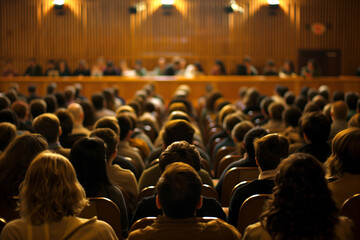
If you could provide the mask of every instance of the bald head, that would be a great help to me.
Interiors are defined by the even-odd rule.
[[[77,124],[82,124],[84,117],[83,109],[81,105],[77,103],[71,103],[68,107],[68,112],[69,112],[73,115],[74,119],[74,123]]]

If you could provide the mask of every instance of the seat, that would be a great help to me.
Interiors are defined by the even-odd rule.
[[[237,183],[244,181],[248,181],[253,180],[257,178],[259,174],[259,171],[257,167],[234,167],[229,170],[225,175],[222,183],[222,187],[221,204],[224,207],[228,207],[230,202],[230,199],[232,190]]]
[[[147,187],[146,187],[140,191],[138,196],[137,199],[137,205],[144,197],[148,197],[151,196],[155,193],[156,189],[156,187],[154,186],[149,186]]]
[[[217,168],[221,159],[222,160],[223,156],[224,157],[235,151],[235,147],[233,146],[223,146],[216,152],[215,157],[213,163],[213,168],[215,171],[215,177],[217,173]]]
[[[86,218],[91,218],[95,216],[100,220],[107,222],[113,229],[115,233],[119,239],[123,239],[122,228],[121,218],[121,214],[119,209],[114,202],[106,198],[100,197],[92,197],[87,199],[89,199],[89,206],[86,206],[80,214],[79,217]]]
[[[145,134],[149,137],[152,142],[153,144],[155,140],[156,139],[158,134],[157,132],[152,125],[148,124],[144,124],[142,127],[143,130]]]
[[[243,235],[246,228],[246,227],[259,221],[259,217],[263,211],[264,205],[266,201],[270,198],[271,194],[256,194],[246,199],[240,208],[238,218],[238,222],[237,227],[238,231]]]
[[[155,221],[158,218],[156,217],[146,217],[138,220],[132,225],[129,231],[129,234],[134,231],[140,229],[146,228],[148,226],[152,225]],[[198,221],[201,222],[208,222],[217,219],[216,217],[198,217]]]
[[[243,181],[239,183],[234,186],[231,192],[230,199],[230,201],[232,197],[236,190],[237,189],[242,186],[252,181]]]
[[[0,219],[0,233],[1,233],[3,228],[5,227],[6,223],[5,219],[1,218]]]
[[[216,169],[215,170],[216,178],[220,178],[221,175],[226,168],[228,166],[233,162],[240,159],[241,157],[241,155],[227,155],[223,157],[218,164]]]
[[[201,168],[208,172],[209,174],[210,176],[211,174],[211,172],[209,163],[206,159],[202,158],[201,159]]]
[[[202,187],[202,196],[203,196],[216,199],[218,201],[219,201],[219,197],[217,191],[212,187],[206,184],[203,184]]]
[[[355,239],[360,239],[360,194],[356,194],[346,200],[343,204],[341,208],[341,215],[345,216],[352,220],[354,224],[354,229],[353,227]]]
[[[9,222],[15,219],[21,218],[20,217],[18,210],[17,212],[16,210],[18,206],[19,199],[18,197],[14,197],[14,198],[7,200],[0,200],[0,218],[3,218],[5,222]]]

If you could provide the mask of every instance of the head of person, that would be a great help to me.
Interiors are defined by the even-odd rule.
[[[94,138],[98,138],[102,140],[106,145],[106,159],[108,162],[116,156],[117,150],[118,140],[118,136],[112,129],[108,128],[100,128],[93,130],[90,135],[90,137]]]
[[[201,189],[202,191],[202,181],[194,168],[187,164],[182,162],[175,162],[168,166],[163,173],[158,181],[156,186],[157,192],[157,196],[156,201],[158,208],[161,208],[165,216],[176,219],[194,217],[196,209],[200,208],[202,204]]]
[[[84,114],[83,109],[81,105],[77,103],[72,103],[68,105],[68,112],[71,113],[74,119],[74,123],[78,124],[82,122],[84,118]]]
[[[41,152],[47,149],[48,145],[45,139],[38,134],[25,134],[17,136],[13,139],[2,154],[0,158],[0,186],[1,192],[3,197],[8,197],[10,198],[18,194],[18,188],[20,184],[23,180],[27,169],[33,159]]]
[[[255,154],[257,163],[261,170],[262,171],[272,170],[276,169],[279,164],[281,160],[287,157],[289,153],[289,140],[285,137],[281,135],[277,134],[269,134],[259,139],[255,140],[254,144],[255,148]]]
[[[345,99],[345,93],[341,91],[335,91],[333,94],[332,98],[333,102],[338,101],[342,101],[340,100],[344,101]]]
[[[344,120],[346,121],[348,114],[348,107],[345,101],[335,101],[331,106],[331,110],[330,110],[332,118],[336,120]]]
[[[19,120],[21,120],[21,121],[26,119],[28,115],[28,109],[29,107],[27,103],[22,101],[14,101],[16,102],[12,103],[11,108],[16,114]]]
[[[258,138],[260,138],[268,134],[268,132],[264,129],[260,127],[257,127],[253,128],[246,133],[244,137],[244,147],[246,152],[251,160],[255,161],[255,152],[254,141]]]
[[[260,103],[260,107],[262,114],[266,115],[267,118],[269,115],[269,105],[275,101],[273,99],[269,97],[266,97],[262,99]]]
[[[46,112],[46,108],[47,108],[46,102],[42,99],[35,99],[30,102],[30,112],[33,119],[42,114]]]
[[[3,122],[8,122],[14,124],[18,129],[19,125],[19,121],[17,116],[15,112],[11,109],[2,109],[4,110],[0,110],[0,123]]]
[[[303,115],[300,119],[301,130],[305,136],[305,140],[306,139],[311,143],[317,143],[326,142],[329,137],[331,126],[330,120],[322,113],[320,112],[311,112]]]
[[[54,143],[58,141],[58,138],[61,134],[61,129],[60,122],[58,118],[55,114],[47,113],[43,113],[45,114],[40,115],[33,120],[32,126],[35,132],[40,134],[46,139],[48,143]]]
[[[129,136],[130,135],[133,124],[130,117],[129,117],[127,113],[119,113],[121,114],[117,114],[116,118],[118,122],[118,125],[120,129],[120,133],[119,137],[120,141],[122,141],[126,140]]]
[[[334,138],[332,142],[332,153],[326,162],[330,175],[334,176],[339,176],[345,173],[356,174],[360,174],[360,154],[359,150],[360,138],[360,128],[348,128],[338,133]]]
[[[73,115],[72,114],[68,112],[68,110],[61,108],[56,111],[55,115],[58,117],[61,129],[61,135],[65,136],[70,135],[73,129],[74,123]]]
[[[283,104],[282,104],[278,102],[274,102],[270,104],[268,108],[269,112],[270,119],[271,118],[277,120],[282,120],[282,112],[283,112],[285,108],[284,108]]]
[[[84,112],[84,116],[83,125],[85,127],[92,127],[95,122],[95,112],[94,108],[89,102],[85,101],[82,101],[79,103],[82,107]]]
[[[282,119],[286,127],[290,126],[295,127],[299,126],[299,119],[301,118],[302,114],[301,110],[297,107],[296,106],[292,106],[285,109],[282,114]]]
[[[345,95],[345,101],[347,104],[349,109],[351,110],[355,110],[357,105],[357,102],[359,98],[359,94],[355,92],[347,92]]]
[[[240,123],[243,120],[240,117],[238,112],[234,112],[234,113],[229,114],[224,118],[223,125],[224,131],[225,129],[230,136],[232,130],[236,124]]]
[[[201,165],[201,157],[198,151],[195,147],[195,146],[185,141],[177,141],[168,146],[165,150],[160,156],[159,159],[159,165],[162,172],[164,172],[167,166],[175,162],[183,162],[188,164],[193,167],[196,171],[200,171]]]
[[[184,120],[180,119],[176,120],[172,120],[167,122],[164,127],[164,131],[162,135],[162,138],[164,146],[166,147],[177,141],[185,141],[191,144],[192,143],[195,132],[194,128],[192,127],[190,123]]]
[[[46,112],[50,113],[54,113],[57,109],[58,104],[57,101],[57,100],[54,94],[49,94],[44,97],[44,101],[46,102]]]
[[[360,128],[360,113],[358,113],[354,114],[349,120],[348,123],[348,127],[355,127]]]
[[[86,198],[84,190],[78,181],[73,167],[68,159],[58,154],[47,152],[43,152],[35,158],[30,165],[25,177],[24,181],[21,186],[20,195],[21,202],[20,209],[21,216],[30,220],[31,224],[36,225],[47,223],[59,222],[64,217],[78,215],[86,205],[88,201]]]
[[[104,107],[105,99],[104,101],[104,96],[100,93],[96,93],[91,96],[91,102],[93,106],[95,109],[96,110],[102,110]]]
[[[12,124],[7,122],[2,122],[4,123],[0,123],[0,152],[3,152],[5,149],[9,144],[17,135],[17,131],[16,126]]]
[[[101,187],[102,186],[110,184],[108,176],[106,172],[106,146],[103,140],[98,138],[94,138],[84,137],[75,142],[75,143],[71,149],[70,156],[70,161],[73,165],[75,169],[77,177],[79,181],[84,188],[87,196],[95,196],[98,192]]]
[[[0,110],[5,109],[10,107],[11,103],[10,101],[6,96],[0,95]]]
[[[233,140],[240,143],[241,141],[242,143],[247,132],[253,128],[254,128],[254,126],[252,122],[248,121],[244,121],[237,123],[233,128],[231,132],[231,136]]]
[[[273,195],[267,208],[268,208],[261,217],[260,220],[273,239],[334,239],[334,227],[338,220],[337,215],[337,208],[327,184],[323,167],[319,161],[314,157],[310,155],[302,153],[297,153],[291,155],[280,163],[275,179],[275,186],[273,190]]]
[[[118,124],[118,122],[116,118],[112,116],[106,116],[101,118],[95,122],[94,129],[108,128],[114,131],[118,137],[120,134],[120,128]]]

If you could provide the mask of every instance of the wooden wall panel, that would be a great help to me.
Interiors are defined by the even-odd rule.
[[[167,15],[158,0],[67,0],[63,16],[56,13],[51,0],[2,0],[0,4],[0,70],[8,58],[12,59],[19,70],[23,72],[30,57],[36,57],[44,68],[48,59],[66,59],[73,70],[80,59],[86,59],[91,66],[99,56],[112,60],[118,66],[121,59],[127,59],[131,67],[136,59],[143,59],[144,64],[148,69],[152,69],[161,55],[169,60],[176,55],[185,57],[189,62],[200,61],[208,73],[215,59],[224,60],[229,73],[233,73],[236,66],[245,55],[250,55],[255,65],[261,72],[267,60],[272,58],[279,68],[284,60],[291,59],[298,70],[298,50],[303,49],[340,49],[342,56],[342,75],[353,75],[360,64],[360,33],[359,29],[360,17],[360,0],[281,0],[280,9],[276,10],[276,15],[270,15],[267,0],[236,0],[239,5],[245,9],[244,13],[225,14],[224,9],[230,0],[175,0],[175,6]],[[322,36],[315,36],[308,27],[316,21],[328,26],[327,30]],[[129,14],[128,8],[141,1],[146,5],[146,10],[134,15]]]

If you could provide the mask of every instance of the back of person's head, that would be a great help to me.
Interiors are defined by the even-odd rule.
[[[194,128],[191,125],[191,124],[184,120],[178,119],[180,120],[175,120],[169,121],[165,124],[164,129],[164,131],[162,135],[163,144],[164,144],[166,148],[168,146],[174,142],[179,141],[185,141],[191,144],[192,143],[195,132]]]
[[[259,107],[260,94],[258,90],[256,88],[252,87],[248,89],[246,94],[244,98],[244,102],[247,108],[254,108]]]
[[[62,135],[66,136],[70,134],[71,134],[74,124],[73,114],[72,116],[66,109],[58,109],[55,114],[58,117],[60,124],[62,132],[61,136]]]
[[[287,108],[286,108],[283,113],[282,116],[283,121],[287,127],[290,126],[295,127],[299,126],[299,119],[301,118],[302,114],[301,110],[297,107],[296,106],[292,106]]]
[[[79,104],[82,106],[84,113],[83,126],[86,127],[92,127],[95,122],[95,111],[93,107],[89,102],[85,101],[81,101]]]
[[[58,107],[61,108],[63,107],[64,109],[66,106],[66,100],[64,95],[65,94],[61,92],[57,92],[53,95],[55,95]]]
[[[347,119],[348,111],[348,107],[345,101],[337,101],[333,103],[331,107],[331,115],[332,115],[334,119],[339,120],[345,120]]]
[[[358,113],[354,114],[349,120],[348,123],[348,127],[355,127],[360,128],[360,113]]]
[[[355,92],[347,92],[345,95],[345,101],[347,104],[350,110],[356,110],[357,102],[359,98],[359,94]]]
[[[332,142],[332,152],[331,156],[327,159],[326,165],[328,165],[331,175],[335,175],[339,176],[345,173],[360,174],[360,153],[359,149],[360,139],[360,128],[348,128],[338,133],[334,138]]]
[[[224,130],[225,130],[230,134],[235,125],[241,122],[242,121],[240,117],[238,112],[233,112],[235,113],[228,114],[225,118],[223,122],[223,126]]]
[[[218,117],[218,123],[221,127],[226,116],[232,113],[236,112],[236,110],[235,106],[231,104],[229,104],[225,105],[219,112]]]
[[[26,102],[20,101],[16,101],[11,105],[11,109],[15,112],[18,117],[19,120],[22,120],[26,118],[28,114],[28,104]]]
[[[338,101],[343,101],[345,100],[345,96],[344,92],[340,91],[335,91],[333,94],[333,102]]]
[[[169,104],[168,110],[169,114],[174,111],[180,111],[184,112],[188,114],[188,109],[187,109],[185,104],[181,102],[173,102],[170,106]]]
[[[307,113],[303,115],[300,119],[301,127],[302,131],[306,136],[308,140],[312,143],[319,143],[326,142],[328,138],[330,133],[331,125],[330,121],[323,113],[319,112],[310,112],[312,113]]]
[[[36,92],[37,86],[34,84],[30,84],[28,87],[28,92],[32,94]]]
[[[16,126],[12,124],[7,122],[2,122],[4,123],[0,123],[0,152],[3,152],[5,149],[9,144],[17,135],[17,131]]]
[[[270,104],[268,108],[269,114],[270,114],[270,118],[277,120],[282,120],[282,112],[283,112],[285,108],[284,108],[283,104],[276,102],[274,102]]]
[[[41,134],[48,142],[49,143],[54,143],[58,140],[60,129],[60,122],[58,118],[55,114],[48,113],[44,113],[33,120],[32,126],[35,132]]]
[[[104,142],[106,145],[106,157],[107,161],[110,160],[110,159],[116,150],[117,148],[118,140],[118,136],[112,129],[108,128],[99,128],[94,130],[93,130],[90,135],[90,137],[95,137],[99,138],[104,141]]]
[[[308,102],[305,106],[303,111],[304,113],[317,112],[322,110],[319,105],[314,102],[310,101],[311,102]]]
[[[284,97],[285,94],[288,90],[289,89],[285,86],[281,85],[277,85],[276,84],[275,89],[276,92],[279,96]]]
[[[310,88],[307,93],[308,100],[311,101],[312,101],[314,97],[318,95],[318,91],[316,89]]]
[[[202,182],[199,176],[194,168],[185,163],[180,162],[176,162],[168,166],[158,181],[156,187],[158,195],[158,200],[161,206],[163,212],[167,217],[179,219],[180,218],[187,218],[195,216],[195,212],[201,202],[201,198]]]
[[[11,103],[10,101],[6,96],[0,95],[0,110],[5,109],[10,107]]]
[[[78,181],[73,167],[69,160],[58,154],[47,152],[43,152],[35,158],[29,167],[20,191],[20,200],[21,198],[20,212],[21,216],[30,220],[31,224],[36,225],[47,223],[59,222],[64,217],[78,215],[87,204],[87,202],[84,190]]]
[[[70,155],[70,160],[74,167],[76,172],[77,177],[79,181],[84,188],[88,197],[93,196],[97,194],[101,186],[108,185],[110,184],[107,174],[106,169],[106,145],[102,140],[98,138],[94,138],[84,137],[75,142],[71,150]]]
[[[245,150],[251,160],[255,160],[255,152],[254,141],[258,138],[260,138],[268,134],[268,132],[264,129],[260,127],[255,127],[250,130],[245,134],[244,141]]]
[[[83,120],[84,116],[84,114],[83,109],[81,105],[77,103],[72,103],[68,105],[68,112],[72,114],[73,117],[75,122],[81,122]]]
[[[179,141],[173,143],[167,147],[165,151],[160,155],[159,160],[159,165],[162,172],[164,172],[167,166],[175,162],[183,162],[188,164],[193,167],[196,171],[200,171],[201,163],[201,157],[198,151],[195,147],[195,146],[185,141]]]
[[[270,201],[267,209],[260,219],[260,220],[273,239],[334,239],[334,227],[338,220],[337,209],[326,181],[323,167],[319,161],[314,157],[310,155],[302,153],[297,153],[291,155],[280,163],[277,174],[275,178],[275,187],[273,190],[273,197]]]
[[[285,103],[290,106],[294,104],[295,102],[296,97],[294,93],[290,91],[289,91],[285,93],[284,98],[285,99]]]
[[[64,95],[67,103],[73,100],[75,95],[75,90],[74,86],[70,85],[71,86],[66,86],[64,90]]]
[[[46,112],[46,108],[47,108],[46,102],[42,99],[35,99],[30,102],[30,112],[33,119],[42,114]]]
[[[254,144],[255,148],[255,153],[258,164],[262,171],[272,170],[277,168],[282,159],[286,158],[289,153],[289,140],[285,137],[281,135],[277,134],[269,134],[259,139],[255,140]]]
[[[99,119],[95,122],[94,128],[97,129],[104,128],[108,128],[114,131],[117,135],[118,137],[120,134],[120,128],[118,124],[118,120],[115,117],[111,116],[106,116]]]
[[[4,109],[0,111],[0,123],[5,122],[11,123],[15,125],[17,129],[19,127],[19,123],[18,118],[15,112],[11,109]]]
[[[304,109],[307,103],[307,101],[306,97],[305,97],[301,95],[300,95],[295,99],[295,103],[294,104],[302,111],[304,111]]]
[[[5,198],[10,198],[18,194],[18,188],[20,184],[23,180],[27,169],[32,160],[41,152],[47,149],[48,145],[45,139],[38,134],[24,134],[16,137],[11,141],[5,150],[1,155],[0,160],[0,186],[1,196]]]
[[[211,91],[213,92],[210,92],[206,98],[206,109],[209,111],[214,111],[215,109],[214,110],[215,103],[218,98],[223,97],[223,96],[220,92],[216,91]]]
[[[125,140],[132,128],[132,122],[130,118],[127,113],[119,113],[121,114],[117,114],[116,119],[117,119],[120,130],[120,136],[119,134],[120,141],[121,141]]]
[[[253,128],[254,128],[254,124],[249,121],[244,121],[237,123],[234,127],[231,132],[231,135],[232,139],[238,141],[236,142],[241,142],[243,141],[245,136],[247,132]]]
[[[91,96],[91,100],[92,104],[95,109],[96,110],[100,110],[104,108],[104,98],[102,94],[100,93],[96,93]]]
[[[49,94],[54,94],[57,87],[57,84],[54,82],[52,82],[48,84],[46,89],[46,93]]]
[[[312,102],[313,102],[321,109],[319,110],[323,110],[324,106],[328,103],[327,102],[324,98],[324,97],[320,95],[316,95],[312,100]]]
[[[191,122],[190,118],[188,114],[182,111],[173,111],[173,113],[172,111],[170,115],[169,113],[168,121],[179,119],[185,120],[186,121],[190,123],[191,123]]]
[[[9,99],[11,104],[16,101],[18,100],[18,95],[16,91],[12,89],[8,90],[8,91],[4,93],[4,96],[8,98]]]
[[[264,115],[265,113],[268,117],[269,115],[269,105],[275,101],[273,99],[269,97],[266,97],[262,99],[260,103],[260,108]]]

